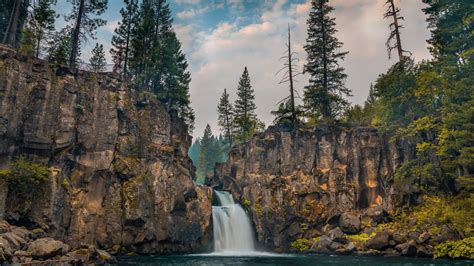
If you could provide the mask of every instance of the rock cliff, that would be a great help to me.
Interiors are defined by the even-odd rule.
[[[146,93],[138,93],[120,81],[117,75],[104,73],[98,74],[85,72],[73,73],[67,68],[52,66],[41,60],[27,59],[6,48],[0,47],[0,169],[9,170],[13,161],[21,156],[29,161],[49,167],[50,172],[46,183],[34,184],[22,189],[0,180],[0,216],[12,224],[32,229],[41,228],[49,236],[67,243],[72,248],[91,245],[107,250],[145,254],[193,251],[200,248],[206,240],[210,227],[211,205],[210,199],[212,192],[207,188],[193,183],[194,169],[187,153],[191,140],[186,125],[173,113],[168,113],[162,104]]]
[[[371,128],[354,128],[350,129],[338,127],[319,126],[315,129],[301,128],[291,131],[276,127],[272,127],[243,144],[233,148],[227,163],[218,166],[214,177],[207,179],[207,185],[221,189],[231,191],[249,211],[256,229],[258,241],[265,246],[278,250],[287,250],[292,242],[300,238],[311,239],[326,233],[331,225],[339,226],[346,233],[357,233],[361,231],[361,223],[371,223],[383,218],[387,212],[391,212],[399,200],[391,185],[395,169],[405,160],[414,156],[414,148],[406,143],[390,142],[389,137]]]

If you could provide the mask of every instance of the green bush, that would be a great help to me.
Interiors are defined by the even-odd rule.
[[[20,157],[20,158],[12,162],[11,166],[11,170],[0,170],[0,178],[4,179],[8,184],[12,185],[17,186],[38,185],[45,182],[49,179],[50,168],[42,165],[29,162],[24,157]]]
[[[446,241],[435,247],[434,252],[434,257],[439,258],[444,257],[455,258],[474,259],[474,237],[470,237],[462,240],[454,241]]]
[[[309,249],[309,240],[305,238],[301,238],[296,240],[291,243],[291,248],[295,249],[301,252],[303,252]]]
[[[371,239],[371,238],[375,236],[375,232],[371,234],[370,235],[366,233],[363,233],[355,235],[347,235],[346,238],[351,241],[353,242],[360,243],[364,243]]]

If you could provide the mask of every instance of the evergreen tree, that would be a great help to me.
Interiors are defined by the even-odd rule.
[[[247,67],[245,67],[244,71],[239,81],[237,92],[237,98],[234,104],[234,118],[235,134],[239,140],[244,141],[251,137],[258,127],[259,123],[255,113],[256,107],[254,100],[255,100],[254,91],[251,85],[251,82]]]
[[[193,127],[194,117],[194,112],[190,106],[189,85],[191,79],[189,71],[187,70],[188,66],[185,56],[181,49],[181,44],[177,38],[172,26],[172,21],[171,11],[168,4],[165,0],[159,0],[155,1],[143,1],[140,8],[138,26],[134,29],[131,42],[132,48],[132,55],[130,59],[130,70],[133,75],[139,89],[151,91],[156,94],[159,100],[166,104],[168,110],[175,110],[188,124],[191,131]]]
[[[399,23],[405,18],[400,15],[400,9],[395,5],[394,0],[386,0],[385,4],[388,8],[384,14],[384,18],[390,18],[394,21],[389,24],[390,31],[390,35],[386,42],[389,59],[391,58],[391,53],[393,49],[397,49],[399,57],[399,61],[403,60],[405,56],[404,54],[408,53],[410,55],[412,53],[407,51],[402,48],[401,35],[400,29],[404,27]]]
[[[214,144],[215,144],[211,129],[208,123],[205,129],[203,136],[201,140],[201,149],[200,149],[198,170],[199,176],[204,178],[211,174],[214,168],[215,161],[213,160]]]
[[[35,55],[38,59],[44,42],[48,42],[48,41],[52,36],[55,30],[55,20],[57,15],[53,8],[56,3],[56,0],[39,0],[36,6],[34,6],[31,17],[29,20],[29,29],[32,33],[34,37],[35,45]]]
[[[23,28],[27,17],[28,8],[30,4],[30,0],[9,0],[7,1],[1,1],[0,7],[2,8],[0,12],[1,16],[0,23],[1,28],[0,28],[2,39],[2,43],[9,45],[15,48],[19,46]]]
[[[69,65],[74,68],[76,65],[79,51],[80,43],[85,41],[89,38],[95,39],[95,34],[98,27],[105,25],[106,21],[100,18],[94,17],[92,16],[99,16],[106,12],[108,0],[68,0],[72,2],[73,7],[71,13],[65,17],[65,21],[73,23],[72,29],[71,50],[69,61]]]
[[[343,97],[350,96],[351,90],[345,87],[344,83],[347,76],[344,72],[344,68],[339,65],[339,60],[343,60],[345,56],[348,52],[338,52],[342,45],[335,36],[336,31],[335,26],[335,19],[330,17],[330,13],[335,9],[328,4],[328,0],[313,0],[311,10],[307,21],[308,31],[307,43],[304,47],[307,53],[307,62],[303,71],[310,74],[309,85],[305,87],[304,96],[304,102],[306,107],[314,118],[321,117],[328,122],[333,122],[343,109],[347,107],[348,103]]]
[[[474,36],[472,33],[474,29],[474,19],[472,15],[472,1],[468,0],[447,0],[443,1],[435,0],[422,0],[428,6],[422,10],[428,15],[427,21],[431,30],[431,38],[428,42],[431,46],[430,51],[437,60],[443,63],[446,61],[445,66],[451,66],[461,64],[465,64],[470,60],[474,60]]]
[[[99,44],[97,42],[94,48],[91,53],[92,55],[90,59],[90,65],[91,71],[97,72],[101,72],[105,71],[106,63],[105,54],[104,49],[102,44]]]
[[[120,11],[121,17],[122,15],[122,20],[119,25],[115,30],[115,34],[112,39],[112,48],[110,51],[113,59],[114,65],[114,72],[120,73],[124,77],[126,77],[128,70],[128,65],[130,57],[131,44],[132,32],[138,22],[138,0],[124,0],[124,7]]]
[[[371,82],[369,90],[369,94],[365,102],[365,105],[372,105],[377,101],[377,97],[375,89],[372,83]]]
[[[188,152],[189,157],[190,157],[193,162],[194,167],[198,167],[199,163],[199,156],[201,148],[201,140],[198,136],[189,149]]]
[[[233,117],[233,107],[229,100],[229,95],[226,90],[225,88],[224,91],[221,97],[217,108],[218,116],[218,125],[220,126],[221,130],[225,136],[227,143],[229,147],[232,147],[232,143]]]
[[[49,43],[48,52],[48,61],[54,63],[62,65],[68,65],[71,51],[71,39],[72,35],[69,27],[66,27],[58,32],[54,33]],[[80,55],[80,49],[77,54]]]
[[[300,117],[304,116],[304,111],[299,107],[301,106],[296,106],[294,110],[293,111],[293,106],[291,101],[289,99],[284,102],[281,102],[277,110],[271,112],[271,114],[275,116],[275,118],[273,122],[275,125],[282,125],[290,127],[294,127],[294,117],[296,117],[296,121],[300,121],[299,120]]]

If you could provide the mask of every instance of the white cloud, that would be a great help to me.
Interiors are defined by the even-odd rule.
[[[195,5],[200,3],[200,0],[172,0],[177,4],[188,4]]]
[[[207,5],[201,8],[193,8],[179,12],[178,14],[177,12],[177,17],[181,19],[189,19],[194,17],[208,12],[211,11],[224,8],[224,4],[222,3],[218,3],[220,4],[215,4]]]
[[[120,20],[116,20],[112,21],[108,21],[106,25],[104,27],[105,30],[109,32],[114,33],[115,30],[119,25]]]
[[[237,17],[219,24],[210,31],[197,31],[195,26],[178,27],[177,31],[190,62],[192,75],[191,92],[192,106],[195,110],[197,118],[195,136],[201,135],[207,123],[212,126],[213,132],[217,133],[217,121],[216,104],[223,90],[227,88],[232,100],[235,100],[235,93],[239,78],[245,66],[248,67],[256,97],[257,114],[268,125],[274,120],[270,112],[276,108],[276,104],[289,93],[286,84],[278,85],[280,77],[274,75],[282,65],[279,59],[285,50],[287,24],[291,24],[293,48],[298,54],[301,69],[306,57],[303,47],[305,43],[307,26],[306,21],[311,7],[310,0],[303,3],[285,4],[287,0],[265,0],[258,21],[247,25],[240,25],[241,18]],[[367,95],[370,82],[372,82],[394,62],[388,60],[385,47],[385,40],[388,35],[388,21],[383,19],[383,1],[363,0],[358,1],[330,0],[336,9],[333,14],[336,18],[338,32],[337,36],[344,44],[343,49],[350,51],[343,64],[349,77],[346,84],[353,92],[352,103],[362,103]],[[413,52],[417,60],[429,57],[425,41],[429,36],[421,9],[423,4],[416,1],[402,1],[400,7],[406,20],[402,35],[405,47]],[[233,12],[241,8],[243,1],[237,0],[227,0],[227,5],[234,8]],[[302,96],[303,86],[307,83],[307,77],[299,76],[296,86]]]

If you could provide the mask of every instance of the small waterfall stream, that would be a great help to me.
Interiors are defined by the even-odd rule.
[[[235,203],[230,193],[218,191],[214,191],[217,198],[221,206],[212,206],[214,241],[214,252],[222,254],[238,254],[242,255],[255,253],[255,247],[252,227],[249,218],[244,210],[240,205]]]

